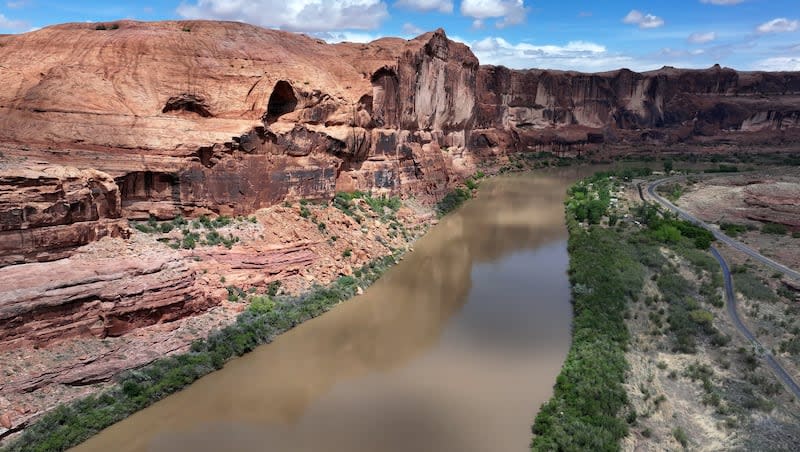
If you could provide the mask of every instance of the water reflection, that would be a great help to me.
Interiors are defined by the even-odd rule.
[[[273,450],[277,451],[524,450],[529,442],[529,427],[536,408],[549,396],[554,379],[568,349],[570,312],[562,202],[567,184],[590,170],[568,169],[557,174],[502,177],[484,183],[478,198],[444,221],[416,244],[415,251],[361,296],[293,330],[180,392],[108,429],[80,447],[80,451],[164,451]]]

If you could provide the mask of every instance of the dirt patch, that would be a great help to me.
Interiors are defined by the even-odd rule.
[[[742,174],[707,177],[690,176],[683,185],[684,189],[676,204],[701,220],[727,228],[726,232],[767,256],[775,259],[793,268],[800,268],[800,168],[786,167]],[[774,233],[764,233],[765,227]],[[779,225],[776,229],[770,225]]]
[[[658,251],[665,261],[661,268],[654,268],[637,302],[631,305],[627,321],[631,337],[631,347],[626,357],[630,365],[626,386],[631,405],[636,414],[627,416],[632,433],[623,441],[622,448],[627,451],[688,450],[752,450],[757,449],[792,450],[800,434],[795,418],[800,414],[800,406],[778,381],[744,338],[740,336],[730,321],[724,307],[719,301],[723,297],[721,281],[714,266],[698,265],[698,256],[685,254],[702,252],[661,247]],[[656,282],[669,272],[678,276],[689,289],[687,297],[695,302],[697,308],[711,314],[714,333],[697,335],[694,354],[676,351],[675,332],[671,330],[671,306],[675,301],[665,296]],[[778,341],[787,339],[787,319],[778,315],[786,306],[775,300],[769,307],[763,301],[754,319],[744,316],[748,324],[772,337],[772,346],[779,346]],[[720,201],[731,194],[720,187],[704,198],[704,202]],[[780,281],[766,281],[767,290],[773,290]],[[627,203],[636,203],[637,194],[628,196]],[[769,278],[762,273],[752,283],[764,283],[761,278]],[[743,310],[754,310],[750,303],[745,300]],[[764,294],[757,289],[748,287],[747,292]]]

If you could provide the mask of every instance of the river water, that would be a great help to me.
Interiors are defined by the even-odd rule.
[[[570,345],[571,312],[563,206],[566,188],[575,180],[593,172],[594,168],[568,168],[551,172],[497,177],[483,183],[478,197],[445,219],[415,244],[415,250],[363,294],[316,319],[303,324],[179,392],[109,428],[75,449],[81,451],[325,451],[333,452],[454,451],[525,451],[531,439],[530,427],[540,405],[550,397],[555,380]]]

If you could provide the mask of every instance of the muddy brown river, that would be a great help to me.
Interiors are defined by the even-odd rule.
[[[569,347],[571,314],[563,204],[567,186],[596,168],[569,168],[553,172],[499,177],[483,182],[479,196],[445,219],[415,244],[415,249],[366,292],[318,318],[305,323],[177,393],[107,429],[74,450],[81,451],[273,451],[385,452],[402,451],[526,451],[531,438],[530,427],[540,405],[547,399]]]

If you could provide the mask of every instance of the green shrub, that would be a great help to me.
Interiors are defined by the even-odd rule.
[[[275,309],[276,303],[267,296],[257,296],[250,299],[250,304],[248,308],[249,311],[257,315],[264,314],[271,312]]]
[[[272,297],[276,296],[282,284],[281,281],[273,281],[268,284],[267,289],[267,294],[271,297]]]
[[[762,226],[761,232],[769,234],[782,235],[787,234],[788,230],[786,226],[782,224],[772,223],[767,223]]]
[[[681,234],[679,230],[674,226],[669,224],[661,224],[658,229],[652,231],[652,235],[656,240],[667,243],[675,243],[679,242],[681,238]]]
[[[721,164],[716,168],[711,169],[707,169],[703,172],[708,173],[734,173],[739,171],[738,167],[733,165],[727,165]]]
[[[147,224],[143,223],[136,223],[135,225],[134,223],[134,228],[141,232],[146,233],[152,233],[156,232],[154,229]]]
[[[181,244],[181,248],[186,249],[194,249],[199,238],[199,234],[191,232],[185,234],[182,240]]]
[[[81,443],[101,430],[185,387],[204,375],[221,368],[230,359],[252,350],[259,345],[270,342],[274,336],[324,312],[340,302],[354,296],[358,288],[370,285],[390,266],[396,263],[396,256],[391,255],[373,261],[357,270],[359,277],[342,277],[327,286],[317,286],[307,293],[297,297],[282,297],[276,300],[266,297],[253,297],[251,304],[233,323],[211,334],[204,340],[195,341],[187,353],[159,359],[138,369],[125,372],[117,378],[116,383],[103,393],[96,396],[89,396],[58,407],[43,416],[25,430],[20,437],[6,448],[6,452],[41,451],[62,451]],[[245,294],[241,289],[233,288],[237,296]]]
[[[465,186],[470,190],[475,190],[477,189],[479,185],[477,181],[476,181],[471,178],[467,178],[464,182]]]
[[[448,193],[437,203],[436,208],[439,217],[442,217],[461,206],[463,203],[471,198],[471,193],[468,189],[460,188],[455,188],[454,190]]]
[[[680,443],[683,448],[687,448],[689,443],[688,436],[686,432],[680,427],[676,427],[672,432],[675,439]]]
[[[586,231],[579,227],[575,215],[573,193],[585,193],[581,188],[574,186],[567,204],[568,225],[570,234],[568,245],[570,256],[569,276],[573,291],[573,304],[574,316],[572,345],[555,385],[553,397],[543,405],[534,423],[532,449],[536,451],[567,450],[618,450],[620,439],[627,434],[627,423],[621,417],[628,402],[626,390],[623,385],[628,366],[624,355],[630,337],[623,317],[628,300],[639,295],[644,279],[644,266],[637,261],[637,250],[616,230],[591,227]]]
[[[774,302],[778,301],[778,297],[768,285],[759,277],[744,269],[737,273],[733,280],[735,289],[750,299],[753,300],[769,302]]]
[[[747,227],[744,225],[728,223],[721,223],[720,226],[721,230],[727,235],[733,237],[737,237],[738,235],[747,231]]]

